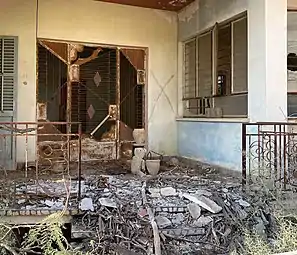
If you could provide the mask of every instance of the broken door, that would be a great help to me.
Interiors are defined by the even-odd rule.
[[[140,129],[144,128],[145,108],[144,91],[145,93],[145,50],[139,49],[121,49],[120,52],[120,132],[120,138],[121,156],[126,157],[131,157],[133,138],[132,133],[134,129]]]
[[[51,121],[74,122],[80,122],[82,125],[82,131],[84,138],[82,142],[83,150],[82,158],[86,160],[93,159],[116,159],[116,138],[115,119],[110,112],[116,102],[116,80],[117,74],[116,53],[116,49],[87,46],[80,44],[55,42],[43,40],[39,40],[38,63],[38,104],[43,103],[47,105],[47,120]],[[75,133],[79,132],[77,125],[72,125],[70,130],[66,130],[64,125],[64,129],[60,128],[60,132],[64,133],[68,132]]]

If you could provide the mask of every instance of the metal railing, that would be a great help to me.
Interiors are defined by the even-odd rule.
[[[257,178],[262,181],[272,181],[274,185],[286,189],[289,187],[297,186],[297,123],[267,123],[246,123],[242,124],[242,184],[245,185],[253,182],[253,178]]]
[[[60,210],[66,207],[76,208],[81,197],[81,123],[53,122],[0,122],[0,209],[6,209],[10,208],[22,210],[31,209],[55,209]],[[79,130],[74,133],[63,133],[59,130]],[[78,128],[73,129],[74,125]]]

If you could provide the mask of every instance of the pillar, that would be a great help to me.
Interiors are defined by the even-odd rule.
[[[248,114],[251,122],[262,121],[285,121],[287,116],[287,0],[249,0],[248,3]]]

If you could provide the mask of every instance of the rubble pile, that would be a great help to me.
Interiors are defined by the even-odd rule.
[[[85,182],[84,197],[81,202],[80,207],[84,214],[76,218],[73,227],[73,245],[86,250],[94,249],[97,254],[158,254],[153,252],[156,247],[156,241],[161,240],[159,244],[163,254],[230,254],[231,250],[241,246],[242,240],[241,226],[248,225],[262,232],[269,224],[266,207],[255,212],[248,199],[242,194],[240,184],[236,182],[220,181],[202,177],[174,175],[143,179],[125,176],[98,176],[89,177]],[[157,222],[157,238],[153,228],[153,222]],[[90,247],[90,240],[95,240],[93,247]]]

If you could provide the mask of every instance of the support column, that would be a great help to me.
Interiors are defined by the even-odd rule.
[[[248,9],[248,114],[251,121],[285,121],[287,116],[287,1],[283,0],[248,0]]]

